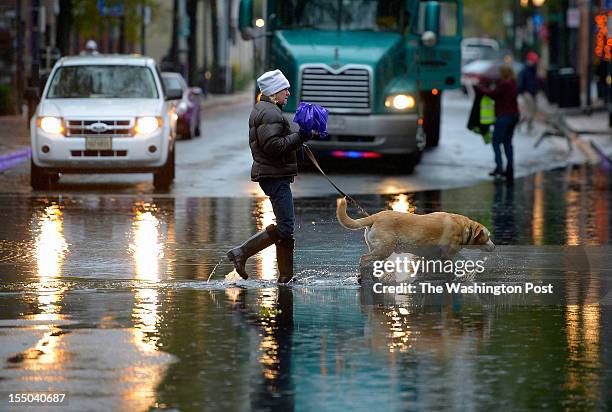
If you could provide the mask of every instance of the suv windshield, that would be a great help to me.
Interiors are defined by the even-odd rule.
[[[140,66],[86,65],[60,67],[52,79],[46,98],[158,98],[158,93],[152,72],[149,68]]]
[[[399,31],[402,5],[403,0],[283,0],[279,5],[280,26],[285,29],[304,28],[311,28],[323,30],[384,31]]]

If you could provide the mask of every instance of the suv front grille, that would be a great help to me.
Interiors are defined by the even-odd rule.
[[[116,151],[110,150],[101,150],[103,151],[95,150],[71,150],[71,156],[76,157],[123,157],[127,156],[127,150],[120,150]]]
[[[370,99],[370,75],[368,70],[364,68],[347,68],[335,74],[325,67],[307,67],[302,70],[301,85],[301,101],[318,104],[326,108],[331,112],[340,112],[369,113],[371,110]]]
[[[95,136],[128,137],[133,135],[134,119],[124,119],[122,120],[67,120],[66,126],[66,137],[72,137]]]

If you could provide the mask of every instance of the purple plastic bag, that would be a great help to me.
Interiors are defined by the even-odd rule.
[[[294,123],[297,123],[300,127],[300,129],[309,133],[312,132],[318,133],[320,138],[324,138],[328,136],[327,126],[328,112],[324,107],[314,104],[301,102],[296,112],[294,119]]]

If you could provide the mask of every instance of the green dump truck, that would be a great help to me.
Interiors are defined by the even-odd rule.
[[[438,145],[440,130],[441,98],[443,90],[460,87],[462,12],[461,0],[426,1],[412,0],[241,0],[239,26],[243,39],[259,38],[259,54],[263,53],[263,67],[256,67],[256,72],[279,68],[291,82],[291,97],[284,109],[290,122],[300,101],[320,104],[329,110],[329,139],[311,141],[308,146],[320,156],[355,158],[393,158],[404,172],[411,172],[420,159],[423,148]]]

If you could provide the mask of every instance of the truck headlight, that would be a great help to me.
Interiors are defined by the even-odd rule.
[[[397,110],[402,110],[411,109],[415,107],[416,102],[415,98],[410,95],[406,94],[398,94],[394,95],[389,95],[385,101],[385,107],[390,108]]]
[[[145,117],[140,117],[136,119],[135,132],[141,135],[147,135],[152,133],[162,126],[163,123],[160,117],[147,116]]]
[[[64,128],[62,119],[59,117],[45,116],[38,119],[38,127],[46,133],[52,134],[56,134],[60,135],[64,133]]]

